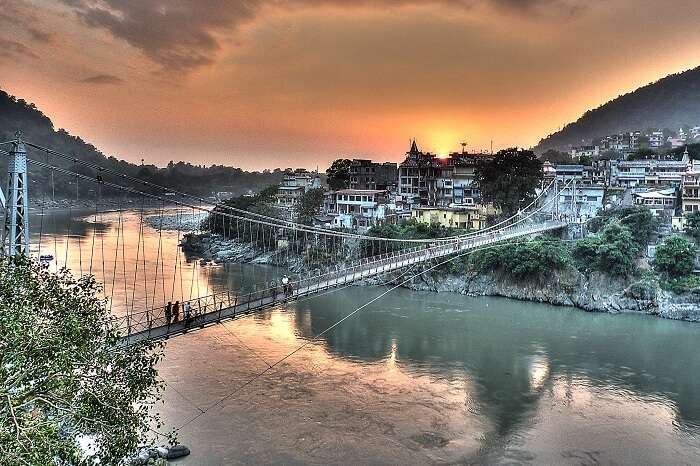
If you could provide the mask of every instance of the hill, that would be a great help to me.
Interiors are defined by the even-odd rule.
[[[571,146],[581,145],[583,140],[587,145],[594,138],[630,131],[651,128],[678,130],[682,125],[700,126],[700,67],[688,71],[671,75],[615,99],[593,110],[588,111],[574,123],[570,123],[561,130],[541,140],[534,150],[539,153],[551,149],[567,149]]]
[[[249,190],[257,191],[269,185],[279,183],[283,176],[283,171],[246,172],[238,168],[215,165],[205,167],[183,162],[171,163],[165,168],[160,168],[154,165],[139,165],[105,155],[94,146],[62,129],[55,130],[52,121],[34,105],[0,90],[0,142],[13,139],[16,129],[21,130],[25,139],[34,143],[72,156],[81,160],[89,161],[134,177],[200,196],[207,196],[218,191],[227,191],[239,196]],[[76,197],[76,188],[79,195],[88,194],[95,188],[93,183],[78,183],[77,187],[71,178],[55,173],[52,184],[50,171],[33,166],[30,170],[30,195],[42,195],[50,185],[58,198]],[[91,176],[96,176],[93,170],[55,157],[49,157],[50,164]],[[7,163],[6,157],[0,157],[0,180],[4,188]],[[130,185],[125,179],[112,180],[105,173],[102,178],[106,181],[117,181],[122,185]],[[33,158],[40,158],[42,162],[46,162],[48,158],[34,154]],[[138,189],[145,190],[144,186],[139,184]]]

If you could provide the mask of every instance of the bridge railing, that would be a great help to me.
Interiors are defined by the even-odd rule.
[[[283,286],[274,285],[270,287],[245,293],[235,293],[224,291],[179,302],[177,318],[174,312],[166,313],[167,305],[133,313],[120,318],[120,327],[127,336],[137,333],[149,332],[153,329],[175,325],[196,327],[202,323],[204,316],[210,316],[217,313],[221,314],[223,310],[233,308],[233,317],[237,312],[246,313],[265,305],[273,304],[287,299],[296,298],[329,288],[354,282],[360,279],[388,271],[395,270],[411,264],[443,257],[463,251],[519,236],[562,226],[562,222],[549,220],[539,223],[521,223],[481,235],[456,240],[450,243],[445,242],[420,246],[361,259],[343,265],[307,273],[290,281],[292,293],[287,296]]]

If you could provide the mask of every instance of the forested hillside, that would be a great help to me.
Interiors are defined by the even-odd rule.
[[[672,75],[617,98],[593,110],[588,111],[577,121],[569,124],[560,131],[542,139],[536,148],[539,153],[550,149],[565,149],[572,145],[588,144],[592,139],[622,132],[652,128],[677,130],[683,125],[696,126],[700,125],[700,67],[691,70]]]
[[[21,130],[26,140],[72,156],[78,159],[93,162],[105,167],[118,170],[122,173],[169,187],[169,188],[202,196],[207,196],[216,191],[227,191],[240,195],[250,190],[257,191],[269,185],[278,183],[282,178],[283,174],[280,170],[260,172],[247,172],[237,168],[222,166],[198,166],[183,162],[171,163],[168,167],[160,168],[153,165],[137,165],[105,155],[92,145],[62,129],[55,130],[52,121],[34,105],[0,90],[0,142],[12,139],[16,130]],[[50,171],[30,166],[30,189],[32,194],[42,194],[50,187],[57,198],[76,197],[76,185],[79,196],[94,193],[95,185],[89,182],[77,182],[69,177],[55,173],[51,184]],[[94,170],[54,157],[48,157],[49,164],[60,166],[90,176],[97,176]],[[0,180],[4,187],[7,162],[6,157],[0,157]],[[104,173],[100,175],[106,181],[117,181],[123,185],[135,185],[123,179],[117,180]],[[32,158],[46,162],[47,158],[45,154],[32,152]],[[141,184],[137,187],[142,190],[149,190]],[[7,151],[10,146],[3,146]]]

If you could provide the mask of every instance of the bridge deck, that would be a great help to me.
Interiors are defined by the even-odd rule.
[[[225,292],[190,300],[191,314],[189,319],[183,319],[176,322],[166,320],[164,308],[159,308],[124,317],[122,323],[126,335],[125,343],[130,344],[146,339],[162,339],[214,324],[226,319],[234,319],[270,307],[329,289],[393,271],[412,265],[438,259],[509,239],[563,228],[567,224],[557,221],[550,221],[542,223],[524,225],[509,228],[498,233],[484,234],[456,242],[434,245],[429,248],[420,247],[367,258],[321,275],[309,276],[292,283],[293,292],[286,297],[281,287],[257,291],[242,295]]]

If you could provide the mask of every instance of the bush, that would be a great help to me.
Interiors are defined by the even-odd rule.
[[[72,465],[83,464],[122,464],[123,458],[136,452],[139,445],[156,442],[151,429],[160,427],[160,420],[150,409],[160,396],[163,385],[158,379],[156,366],[162,354],[162,344],[148,342],[126,346],[119,343],[121,337],[116,321],[105,308],[105,303],[96,296],[99,289],[92,275],[75,279],[65,269],[55,274],[43,266],[24,257],[19,256],[0,260],[0,391],[3,401],[0,410],[0,464]],[[87,453],[80,445],[80,440],[93,439],[92,449]]]
[[[590,222],[591,231],[596,232],[601,232],[606,226],[612,222],[617,221],[624,226],[628,227],[633,234],[633,240],[641,247],[645,247],[648,243],[651,236],[656,230],[658,226],[658,221],[647,207],[641,206],[631,206],[633,207],[617,208],[601,212],[599,215]]]
[[[692,237],[696,242],[700,241],[700,212],[693,212],[686,216],[686,220],[685,233]]]
[[[686,276],[691,274],[694,269],[695,264],[696,252],[695,246],[688,240],[679,236],[673,236],[666,239],[662,244],[657,247],[654,264],[656,269],[670,277],[677,278]]]
[[[476,271],[485,272],[499,270],[503,270],[520,279],[530,276],[542,277],[547,275],[554,270],[561,270],[571,263],[571,259],[568,248],[559,240],[550,238],[539,238],[521,242],[512,242],[476,252],[470,256],[470,264]]]
[[[634,260],[640,250],[639,244],[634,241],[632,233],[629,228],[616,219],[611,219],[603,228],[600,234],[591,236],[579,241],[573,246],[572,255],[578,269],[587,272],[595,270],[614,276],[626,276],[632,274],[635,269]]]

